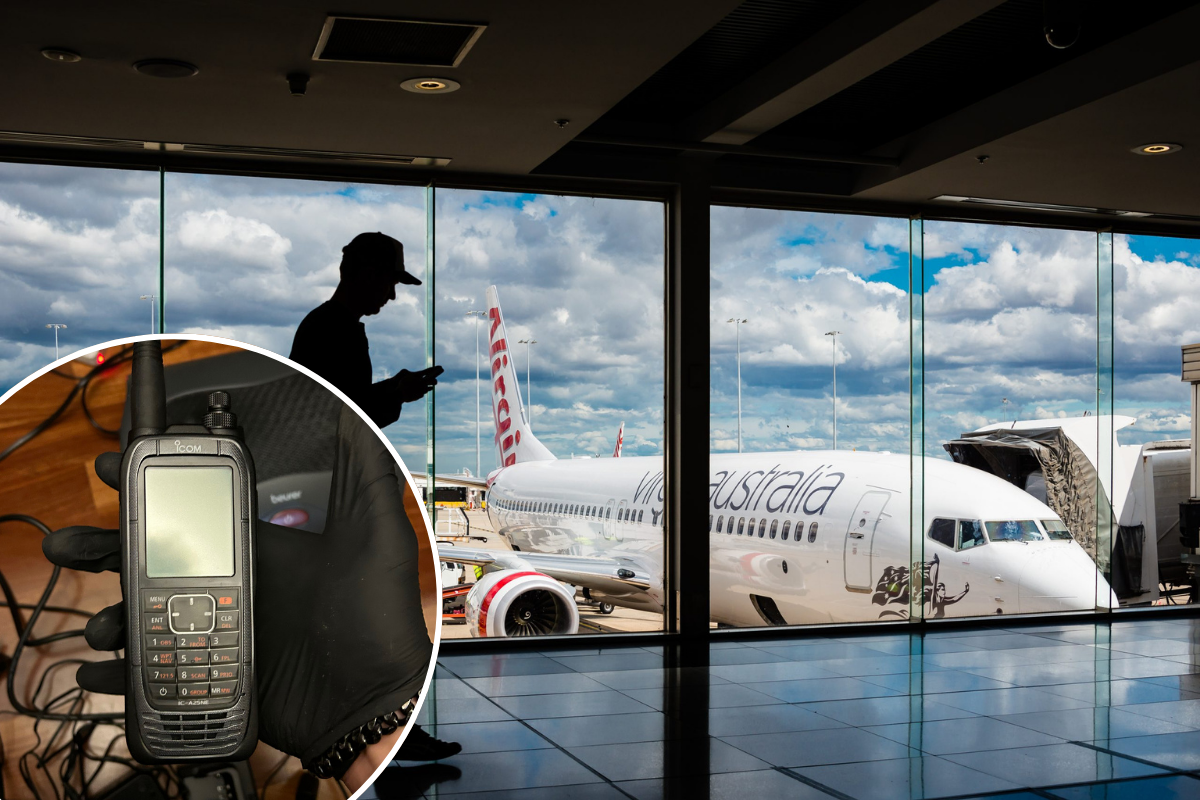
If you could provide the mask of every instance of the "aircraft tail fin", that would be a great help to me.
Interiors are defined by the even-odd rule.
[[[490,390],[496,442],[501,465],[505,467],[524,462],[554,460],[555,456],[533,435],[521,397],[517,373],[510,351],[509,343],[498,298],[497,286],[492,285],[486,290],[490,372],[491,386]]]
[[[622,455],[623,441],[624,421],[622,421],[617,434],[616,442],[613,454],[613,458],[618,458]]]

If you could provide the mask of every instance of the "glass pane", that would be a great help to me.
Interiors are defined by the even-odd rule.
[[[346,353],[344,359],[325,355],[306,365],[338,383],[366,384],[381,381],[403,370],[417,371],[425,368],[425,303],[423,287],[403,284],[381,286],[369,309],[356,302],[330,302],[339,284],[343,250],[359,233],[380,231],[403,243],[404,269],[420,280],[425,274],[426,211],[423,188],[233,176],[168,173],[165,179],[166,239],[165,243],[166,329],[170,332],[202,333],[230,338],[289,356],[299,324],[315,309],[337,310],[312,329],[314,340],[338,344],[327,349]],[[369,409],[411,470],[421,471],[426,459],[425,400],[406,403],[394,424],[395,403],[380,403],[387,408]],[[356,328],[361,317],[370,349],[369,364],[360,350],[340,344],[361,335]]]
[[[1113,547],[1113,584],[1123,603],[1138,602],[1168,605],[1196,602],[1194,574],[1186,563],[1179,528],[1179,504],[1189,499],[1192,419],[1191,384],[1181,381],[1181,347],[1200,342],[1200,241],[1150,236],[1116,235],[1113,242],[1114,318],[1115,497],[1125,499],[1113,506],[1117,524]]]
[[[1107,463],[1098,435],[1103,417],[1098,417],[1097,237],[1096,233],[926,221],[924,225],[924,293],[925,517],[956,518],[969,525],[974,544],[955,553],[927,540],[924,562],[929,617],[964,616],[1107,609],[1112,597],[1100,571],[1108,569],[1107,529],[1096,522],[1107,517],[1108,480],[1101,480]]]
[[[892,620],[910,615],[910,423],[909,228],[907,220],[716,206],[711,211],[711,369],[710,513],[730,515],[726,531],[711,533],[710,613],[714,624],[752,626]],[[758,535],[765,520],[780,521],[795,532],[775,539]],[[743,534],[743,519],[757,519],[752,538]]]
[[[61,355],[110,339],[152,332],[153,298],[159,294],[159,177],[158,172],[0,163],[0,297],[0,393],[56,358],[56,334]]]
[[[570,631],[577,612],[579,633],[661,630],[663,560],[664,208],[657,202],[440,189],[436,198],[436,361],[446,369],[436,391],[437,532],[469,547],[496,550],[498,560],[492,565],[446,564],[442,575],[447,586],[461,585],[463,594],[448,601],[443,634],[447,638]],[[549,574],[522,580],[521,591],[504,594],[504,609],[479,610],[484,596],[522,562]],[[590,556],[573,577],[552,556]],[[494,473],[489,492],[480,485]]]

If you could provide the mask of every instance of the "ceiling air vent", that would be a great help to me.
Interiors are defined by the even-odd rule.
[[[339,16],[330,16],[326,20],[313,56],[314,60],[435,67],[457,67],[485,29],[485,25]]]

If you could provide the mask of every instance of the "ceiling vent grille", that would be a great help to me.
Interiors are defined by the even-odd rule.
[[[451,68],[457,67],[485,29],[484,25],[338,16],[330,16],[326,20],[313,56],[313,60]]]

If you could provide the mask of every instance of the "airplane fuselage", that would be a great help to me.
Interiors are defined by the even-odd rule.
[[[989,522],[1057,520],[1050,508],[1005,481],[975,469],[933,458],[914,461],[906,455],[835,451],[711,455],[707,497],[712,620],[735,626],[840,622],[1089,609],[1114,604],[1110,589],[1082,548],[1072,540],[1041,536],[1024,542],[990,537],[966,547],[952,535],[950,545],[931,537],[931,524],[957,531],[963,522],[981,529]],[[487,508],[494,528],[520,552],[616,558],[658,578],[652,589],[605,597],[618,605],[649,610],[662,609],[664,477],[661,457],[623,458],[535,461],[509,465],[493,477]],[[923,467],[925,492],[913,504],[910,488],[913,467]]]

